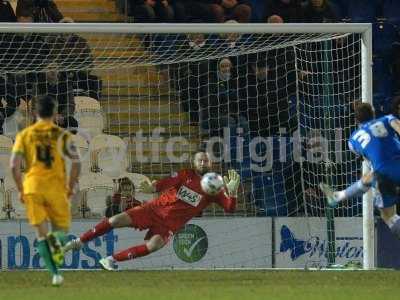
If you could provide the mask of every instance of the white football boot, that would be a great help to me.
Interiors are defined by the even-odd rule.
[[[107,258],[101,258],[99,261],[99,262],[103,269],[110,271],[116,271],[117,269],[113,259],[109,257],[105,257]]]
[[[66,244],[63,248],[64,253],[69,251],[72,250],[78,250],[82,248],[83,244],[80,240],[79,238],[75,239],[74,239],[66,243]]]
[[[324,194],[327,200],[328,207],[335,208],[337,207],[339,202],[337,199],[336,191],[335,193],[330,186],[324,183],[320,183],[319,186],[321,190]]]
[[[52,285],[54,286],[58,286],[62,285],[62,284],[64,280],[63,276],[59,274],[55,274],[57,275],[53,275],[52,280]]]

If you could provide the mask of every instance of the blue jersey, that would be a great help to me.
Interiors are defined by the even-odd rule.
[[[390,122],[398,119],[392,115],[388,115],[362,124],[361,124],[360,128],[355,131],[351,136],[349,142],[349,147],[356,153],[369,160],[374,171],[384,171],[386,169],[391,169],[394,165],[398,166],[397,163],[400,163],[400,142],[396,132],[390,124]],[[400,169],[396,173],[400,173]]]

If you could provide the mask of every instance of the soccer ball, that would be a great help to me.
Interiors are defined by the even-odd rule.
[[[224,185],[223,179],[222,176],[216,173],[212,172],[208,173],[206,173],[202,178],[200,183],[202,189],[206,194],[211,195],[216,195],[220,192]]]

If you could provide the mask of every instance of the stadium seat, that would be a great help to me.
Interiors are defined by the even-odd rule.
[[[260,213],[259,214],[266,216],[288,216],[287,207],[287,194],[285,190],[285,180],[284,175],[280,172],[267,172],[265,173],[258,173],[254,176],[252,184],[252,193],[254,202]]]
[[[380,116],[391,110],[390,109],[390,101],[392,94],[393,89],[393,85],[392,74],[390,70],[390,64],[387,59],[381,58],[374,58],[373,73],[374,73],[373,80],[373,104],[376,111],[377,116]]]
[[[28,110],[27,105],[25,101],[21,99],[20,104],[18,108],[12,116],[6,118],[3,125],[4,135],[5,135],[13,139],[14,139],[17,133],[28,125],[29,121],[27,117],[27,112]]]
[[[101,107],[99,101],[90,97],[82,96],[76,96],[74,97],[75,105],[75,109],[76,113],[83,112],[94,112],[101,111]]]
[[[20,202],[19,195],[13,179],[11,175],[9,175],[4,178],[4,187],[6,199],[7,199],[10,210],[10,216],[11,218],[22,219],[26,218],[26,212],[24,204]]]
[[[82,136],[78,134],[72,136],[75,145],[79,151],[81,160],[82,168],[81,170],[82,174],[87,174],[90,170],[90,160],[89,145],[89,141],[85,138]],[[69,170],[69,168],[66,169]]]
[[[389,57],[392,52],[393,45],[399,38],[399,33],[394,25],[387,22],[379,22],[373,24],[373,52],[375,56],[385,57]]]
[[[80,210],[83,217],[99,217],[103,216],[106,205],[106,200],[107,196],[111,196],[113,193],[115,185],[112,178],[100,173],[89,173],[79,179],[79,188],[81,197]]]
[[[80,130],[86,131],[92,137],[102,133],[104,128],[104,119],[100,104],[97,100],[89,97],[83,96],[77,96],[74,98],[75,102],[75,115],[74,115],[78,122]]]
[[[4,178],[6,175],[10,173],[9,167],[9,163],[11,154],[12,146],[13,148],[13,143],[12,139],[6,136],[2,135],[0,135],[0,178]]]
[[[385,0],[383,4],[383,16],[388,22],[393,24],[400,25],[400,1],[396,0]]]
[[[367,1],[363,0],[352,0],[350,1],[343,1],[342,4],[345,9],[347,12],[346,16],[350,18],[352,22],[374,22],[377,14],[377,1],[375,0],[371,0]]]
[[[125,171],[128,166],[127,151],[127,147],[124,141],[120,137],[112,135],[100,134],[95,137],[91,140],[89,149],[90,153],[91,165],[91,169],[94,171],[99,171],[113,178],[117,178],[121,173]]]

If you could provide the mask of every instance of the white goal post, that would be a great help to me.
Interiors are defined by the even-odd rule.
[[[144,118],[145,105],[134,103],[134,99],[128,103],[109,97],[102,102],[102,109],[108,109],[109,119],[104,121],[104,133],[114,134],[127,140],[135,133],[135,128],[139,128],[145,121],[147,127],[155,132],[149,120],[156,118],[160,127],[163,124],[171,130],[176,127],[176,135],[180,138],[187,135],[203,142],[204,130],[211,130],[213,126],[210,122],[206,127],[200,129],[200,133],[190,125],[187,130],[178,123],[176,125],[168,115],[179,115],[180,119],[183,111],[179,108],[164,107],[161,95],[168,97],[173,97],[172,84],[177,91],[181,88],[179,79],[169,79],[168,91],[164,92],[158,83],[151,81],[158,80],[166,72],[170,75],[174,72],[175,66],[190,60],[197,63],[201,60],[217,60],[220,64],[224,56],[236,57],[238,63],[247,64],[251,59],[255,59],[256,65],[263,60],[271,59],[277,64],[283,65],[282,69],[287,70],[293,59],[294,77],[294,82],[278,88],[280,75],[276,75],[275,81],[277,88],[287,93],[283,96],[276,91],[275,99],[278,104],[282,97],[295,101],[294,106],[285,107],[284,110],[295,110],[292,116],[296,126],[312,130],[317,128],[303,120],[304,124],[300,125],[302,119],[317,119],[321,117],[312,109],[313,103],[301,104],[301,94],[307,94],[310,98],[319,97],[322,103],[320,109],[326,113],[322,118],[331,118],[331,121],[321,120],[321,122],[343,122],[350,129],[354,124],[348,124],[352,114],[348,111],[342,115],[335,115],[336,106],[332,102],[334,98],[340,96],[340,90],[336,91],[337,86],[345,85],[352,80],[357,81],[360,76],[360,97],[363,102],[372,103],[372,29],[371,24],[250,24],[110,24],[106,23],[38,24],[28,24],[0,23],[0,34],[42,34],[51,36],[55,34],[82,34],[85,38],[92,37],[96,42],[99,48],[92,48],[98,55],[90,67],[109,78],[113,75],[106,74],[108,69],[119,70],[123,73],[125,66],[137,67],[148,66],[155,66],[160,67],[156,74],[146,71],[147,84],[152,84],[152,89],[159,93],[158,99],[152,100],[148,97],[148,107],[152,107],[149,102],[158,103],[158,111],[150,111]],[[297,185],[302,192],[301,199],[294,200],[292,204],[297,208],[296,214],[287,207],[287,216],[299,216],[328,218],[321,203],[308,203],[305,195],[310,192],[305,186],[315,186],[306,180],[312,181],[318,178],[328,179],[335,176],[333,169],[327,165],[332,164],[332,159],[329,155],[336,155],[336,145],[334,151],[332,147],[327,151],[328,158],[321,163],[321,170],[309,165],[302,165],[301,161],[298,177],[293,175],[293,181],[296,186],[292,191],[288,191],[289,185],[283,184],[282,190],[286,198],[286,192],[296,193]],[[176,46],[167,45],[166,40],[172,40],[176,44],[180,42],[176,35],[194,35],[199,33],[213,35],[237,34],[248,37],[242,48],[228,49],[228,42],[221,42],[221,46],[215,46],[220,42],[219,38],[211,39],[214,46],[194,53],[188,48],[182,47],[182,52],[176,51]],[[372,194],[364,194],[362,207],[363,267],[366,271],[375,268],[375,237]],[[337,77],[328,62],[337,61],[345,62],[351,58],[338,59],[332,55],[332,47],[336,47],[334,51],[348,50],[349,56],[360,55],[360,69],[349,67],[343,71],[346,79],[336,85],[329,83]],[[54,56],[58,71],[75,70],[81,70],[86,68],[84,59],[73,59],[75,54],[71,52]],[[39,72],[48,66],[41,65],[35,58],[30,65],[26,64],[21,67],[10,57],[8,65],[0,66],[0,74],[18,74],[26,72]],[[133,161],[135,156],[124,158],[125,170],[151,177],[160,173],[154,172],[154,166],[145,167],[143,161]],[[142,46],[150,43],[148,54],[142,55],[147,50],[135,51],[128,50],[136,45],[128,40],[131,34],[144,39]],[[109,44],[101,41],[103,35],[110,35],[127,36],[126,41],[129,45],[129,49],[125,44],[117,42]],[[279,54],[278,51],[260,58],[259,53],[267,51],[291,47],[296,48],[289,58],[285,49],[284,54]],[[281,179],[290,174],[294,169],[293,165],[283,165],[277,172]],[[162,174],[175,171],[178,165],[183,166],[182,162],[174,166],[160,159],[157,153],[157,163],[166,166],[167,170]],[[92,136],[103,132],[96,132],[96,125],[91,125],[98,116],[87,118]],[[265,114],[271,115],[271,119],[284,123],[283,116],[266,110]],[[329,124],[320,131],[326,130],[330,144],[335,138],[329,138],[333,133],[333,125]],[[256,181],[254,173],[250,171],[249,180],[253,190]],[[314,72],[319,79],[303,80],[300,76],[307,76]],[[355,34],[360,43],[360,53],[357,53],[358,44],[350,38]],[[145,94],[144,88],[139,84],[135,91],[141,95]],[[145,40],[147,35],[161,36],[162,39]],[[110,109],[110,104],[119,101],[120,107]],[[295,94],[290,99],[288,90],[293,86]],[[279,195],[273,181],[271,188],[272,193]],[[321,63],[322,67],[314,65],[312,59],[316,59]],[[264,172],[270,174],[275,181],[274,166],[272,171]],[[105,175],[114,178],[115,169]],[[355,173],[356,169],[350,169],[348,179]],[[227,166],[221,163],[220,168],[221,172],[225,171]],[[271,250],[274,254],[279,246],[272,245]],[[275,211],[279,212],[280,204],[276,201]],[[134,88],[128,87],[126,93],[133,93]],[[309,68],[307,72],[299,72],[302,67]],[[261,185],[269,180],[261,174],[263,180]],[[120,93],[122,89],[117,86],[115,94]],[[315,175],[312,179],[307,179],[310,172]],[[346,217],[346,213],[340,212],[337,216]],[[262,186],[263,194],[270,190]],[[240,62],[240,55],[244,55],[244,62]],[[210,90],[211,83],[205,83],[206,87]],[[257,96],[257,89],[259,85],[256,80],[255,88]],[[342,141],[347,140],[349,136],[342,136]],[[351,184],[350,180],[346,179],[344,184]],[[333,242],[333,257],[336,251]],[[245,82],[250,75],[246,72]],[[198,77],[204,75],[199,70]],[[168,120],[163,120],[163,115],[167,116]],[[358,100],[353,96],[352,103]],[[213,216],[219,215],[212,210]],[[90,160],[89,167],[94,168]],[[271,263],[273,267],[275,259],[273,258]],[[134,120],[137,113],[139,120]],[[151,150],[154,156],[154,149],[152,145]],[[336,185],[343,187],[342,182]],[[166,170],[161,165],[160,170]],[[125,116],[128,112],[133,115]],[[281,109],[277,103],[277,110]],[[339,41],[333,44],[332,40]],[[117,80],[123,81],[125,77]],[[126,125],[125,118],[129,121]],[[368,171],[363,167],[363,172]],[[256,212],[253,216],[259,216]],[[312,89],[316,86],[317,91]],[[259,258],[253,257],[254,261]],[[300,178],[298,183],[296,178]],[[362,74],[353,74],[357,72]]]

